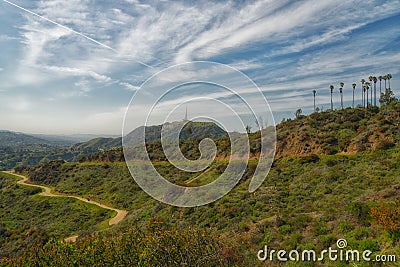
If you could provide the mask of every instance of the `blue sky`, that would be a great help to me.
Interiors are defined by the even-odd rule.
[[[11,2],[75,31],[71,31],[38,17],[0,0],[0,129],[34,133],[63,134],[82,133],[107,134],[120,134],[124,113],[131,98],[144,81],[156,73],[172,65],[192,61],[213,61],[230,65],[248,75],[260,88],[267,98],[277,122],[284,117],[292,117],[297,108],[302,108],[305,114],[312,111],[312,89],[317,90],[317,106],[328,109],[330,105],[329,85],[333,84],[338,89],[340,81],[345,83],[344,91],[345,105],[351,105],[351,84],[356,82],[360,90],[360,79],[392,73],[391,86],[399,97],[400,73],[400,0],[380,1],[376,0],[272,1],[150,1],[122,0],[110,1],[66,0],[48,0],[44,1],[22,0]],[[335,90],[335,107],[339,107],[339,92]],[[94,40],[83,37],[75,32],[81,33]],[[357,103],[361,94],[357,90]],[[175,102],[180,103],[181,99],[176,97]]]

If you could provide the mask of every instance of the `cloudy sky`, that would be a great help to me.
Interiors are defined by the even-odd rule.
[[[292,117],[298,107],[308,114],[312,109],[312,89],[317,90],[317,106],[327,110],[330,106],[329,85],[333,84],[337,89],[340,82],[345,82],[344,95],[347,105],[351,105],[351,84],[356,81],[360,90],[360,79],[392,73],[391,85],[396,95],[400,96],[400,0],[323,0],[288,1],[284,0],[248,1],[154,1],[119,0],[111,1],[89,0],[0,0],[0,129],[32,133],[67,134],[75,133],[120,134],[124,113],[135,91],[152,75],[172,65],[192,61],[211,61],[230,65],[244,73],[258,85],[268,100],[277,123],[284,117]],[[339,106],[339,93],[335,91],[335,108]]]

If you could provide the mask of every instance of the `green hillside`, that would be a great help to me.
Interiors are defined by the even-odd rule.
[[[50,141],[29,135],[21,133],[14,132],[8,131],[0,131],[0,144],[2,144],[2,146],[9,147],[27,145],[40,144],[44,145],[45,144],[50,145],[51,143]]]
[[[257,260],[257,252],[266,245],[274,249],[296,250],[313,249],[320,251],[334,245],[339,238],[347,239],[349,249],[372,250],[374,255],[380,253],[400,255],[400,163],[399,124],[400,105],[395,103],[380,109],[348,109],[318,113],[283,122],[277,126],[278,142],[276,158],[264,184],[254,193],[248,193],[248,184],[257,164],[260,133],[250,133],[252,157],[243,178],[235,189],[221,199],[209,205],[192,208],[176,208],[157,202],[140,189],[129,173],[118,148],[84,158],[79,162],[54,161],[34,167],[17,169],[28,173],[31,180],[36,183],[50,185],[60,192],[83,196],[128,211],[128,216],[122,223],[110,230],[82,239],[75,244],[63,244],[53,240],[44,248],[27,250],[25,255],[21,260],[3,261],[4,266],[18,266],[27,262],[41,262],[57,260],[58,266],[67,266],[71,260],[87,263],[95,256],[94,266],[108,266],[117,261],[120,265],[162,266],[266,266]],[[225,170],[228,142],[224,136],[216,140],[219,150],[218,158],[205,173],[185,173],[177,169],[163,159],[159,141],[149,142],[147,146],[158,172],[172,182],[187,186],[196,186],[212,182]],[[185,154],[196,158],[198,140],[188,139],[181,141],[181,148]],[[348,263],[325,262],[301,263],[287,266],[348,266]],[[192,242],[200,232],[200,243]],[[361,264],[357,266],[382,266],[378,264]],[[81,252],[91,250],[84,256]],[[280,266],[276,261],[272,266]],[[197,251],[191,254],[187,251]]]
[[[87,157],[92,158],[93,154],[119,150],[121,152],[122,138],[110,138],[98,137],[85,142],[81,142],[70,146],[68,141],[61,141],[51,136],[42,135],[41,138],[25,134],[6,131],[0,131],[0,170],[9,170],[19,166],[34,166],[40,163],[47,162],[51,160],[61,159],[69,161],[77,161]],[[186,122],[180,137],[181,140],[199,140],[207,137],[215,140],[227,135],[225,131],[215,124],[207,122]],[[160,139],[162,125],[146,126],[146,142],[152,142]],[[126,136],[131,145],[139,145],[142,141],[145,127],[139,127]],[[122,153],[116,154],[112,157],[105,157],[104,160],[123,160]],[[175,122],[174,124],[181,124],[184,122]]]
[[[93,198],[116,207],[129,209],[130,213],[127,218],[118,229],[123,232],[133,226],[141,229],[154,220],[159,221],[164,228],[174,231],[186,231],[192,227],[209,231],[208,238],[212,239],[216,233],[224,237],[233,237],[228,243],[240,251],[239,256],[246,264],[237,266],[249,266],[257,263],[255,256],[258,250],[266,244],[272,247],[287,249],[312,249],[321,250],[335,244],[337,239],[345,238],[353,249],[370,249],[375,252],[383,251],[400,255],[400,214],[398,213],[400,200],[400,163],[398,159],[400,155],[400,149],[396,147],[391,149],[353,155],[333,155],[280,159],[276,161],[264,185],[252,195],[247,191],[250,173],[254,169],[255,163],[249,165],[248,171],[240,185],[223,198],[210,205],[193,208],[178,208],[159,203],[144,193],[135,183],[123,163],[66,163],[53,167],[55,171],[59,171],[55,185],[57,190]],[[162,164],[158,169],[163,174],[175,177],[169,170],[169,166]],[[379,218],[384,215],[392,218],[395,228],[390,227]],[[220,165],[215,164],[211,173],[218,174]],[[390,214],[372,214],[377,209]],[[76,249],[80,250],[89,243],[78,244]],[[127,253],[138,253],[134,250]]]
[[[32,247],[35,244],[44,244],[51,238],[55,238],[60,239],[68,237],[74,234],[82,234],[100,229],[99,224],[111,217],[110,212],[92,205],[88,205],[70,198],[52,198],[39,196],[35,195],[42,190],[16,184],[17,177],[0,172],[0,258],[7,257],[18,256],[25,250]]]
[[[51,141],[25,134],[7,131],[0,131],[0,170],[9,170],[21,165],[28,165],[33,166],[43,162],[56,159],[60,157],[67,160],[73,160],[73,154],[66,150],[67,144],[59,141]]]

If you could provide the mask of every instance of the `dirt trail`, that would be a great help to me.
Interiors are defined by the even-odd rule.
[[[117,212],[116,216],[115,216],[109,220],[109,225],[115,225],[121,222],[126,216],[128,212],[125,210],[121,210],[114,208],[108,206],[97,202],[95,201],[86,199],[81,197],[70,195],[55,194],[51,192],[51,188],[44,186],[32,184],[28,183],[29,179],[28,177],[21,175],[9,171],[5,171],[3,172],[9,174],[22,178],[22,180],[20,180],[16,183],[27,186],[40,188],[45,190],[38,195],[49,197],[63,197],[74,198],[81,201],[98,206],[105,209],[111,210]],[[65,241],[68,242],[75,242],[78,236],[71,236],[73,237],[66,238]]]

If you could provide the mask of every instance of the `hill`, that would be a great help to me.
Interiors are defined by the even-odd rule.
[[[52,185],[59,191],[98,200],[116,207],[129,210],[129,215],[120,227],[114,229],[124,233],[133,228],[154,227],[167,234],[174,231],[183,232],[193,229],[206,230],[205,238],[213,239],[219,236],[225,237],[224,242],[229,245],[241,260],[232,266],[257,266],[256,252],[265,245],[275,249],[313,249],[320,251],[334,245],[339,238],[345,238],[352,249],[369,249],[375,253],[382,251],[398,255],[400,251],[400,216],[399,211],[400,195],[400,167],[399,162],[400,148],[396,146],[387,150],[359,153],[355,155],[323,155],[310,157],[286,158],[277,159],[262,187],[253,194],[248,193],[249,180],[256,165],[256,161],[251,161],[241,182],[235,189],[223,198],[209,205],[192,208],[176,208],[158,202],[150,197],[135,184],[124,163],[60,163],[56,165],[43,165],[31,171],[30,176],[33,181]],[[222,173],[227,163],[222,161],[213,164],[209,171],[201,176],[195,173],[188,176],[181,173],[165,162],[156,162],[155,166],[160,173],[173,182],[187,186],[194,186],[210,182]],[[135,248],[131,245],[124,250],[101,255],[99,259],[115,253],[122,259],[136,255],[143,248],[152,243],[142,243],[140,247]],[[102,243],[105,237],[94,237],[73,246],[80,252],[87,247]],[[166,245],[165,251],[172,249],[171,245]],[[106,238],[118,242],[111,235]],[[52,255],[53,251],[47,251],[44,255]],[[145,237],[152,238],[153,234],[147,233]],[[188,243],[188,248],[196,244]],[[387,221],[380,218],[392,218]],[[174,243],[176,239],[167,239]],[[70,257],[65,255],[65,262]],[[210,246],[215,243],[209,240]]]
[[[164,124],[168,126],[178,127],[183,126],[183,128],[180,134],[180,140],[200,140],[205,138],[209,138],[216,140],[227,135],[227,133],[217,125],[211,122],[174,122]],[[73,151],[79,152],[80,156],[84,157],[94,153],[100,152],[100,154],[104,154],[103,151],[108,150],[114,151],[122,147],[122,138],[96,138],[85,142],[76,144],[70,148]],[[144,143],[144,135],[145,137],[146,143],[152,143],[161,140],[161,135],[162,125],[155,125],[153,126],[142,126],[137,128],[125,136],[125,142],[129,143],[130,146],[134,147],[140,144]],[[119,158],[123,158],[120,155]]]
[[[33,145],[37,144],[46,145],[50,145],[50,142],[43,139],[39,138],[29,135],[21,133],[14,132],[8,131],[0,131],[0,142],[1,146],[6,147],[13,147],[18,146],[18,147],[26,145]]]
[[[80,155],[86,155],[98,152],[104,150],[113,149],[111,148],[117,147],[121,147],[122,145],[122,139],[120,138],[109,138],[97,137],[99,138],[92,139],[86,142],[79,143],[72,146],[71,149],[73,151],[79,152]]]
[[[71,146],[78,143],[86,142],[92,139],[99,138],[97,137],[117,138],[117,136],[111,135],[107,136],[103,135],[87,134],[65,134],[59,135],[39,134],[31,134],[32,136],[40,138],[49,141],[53,141],[63,143],[69,146]]]
[[[275,158],[296,157],[305,157],[313,155],[331,155],[335,154],[352,155],[362,152],[370,152],[390,148],[400,144],[400,104],[396,104],[390,108],[372,109],[357,108],[315,113],[295,119],[287,119],[276,126],[277,137]],[[180,144],[182,153],[190,159],[197,159],[200,155],[198,148],[200,140],[209,135],[202,127],[198,127],[198,134],[192,139],[188,139],[184,134],[188,131],[184,129],[181,134],[182,138]],[[112,149],[81,157],[78,161],[100,161],[113,162],[124,161],[123,151],[119,146]],[[166,161],[160,140],[160,126],[153,133],[146,143],[150,159],[154,161]],[[218,159],[229,158],[230,146],[229,138],[222,133],[212,136],[218,149],[217,155]],[[260,152],[260,132],[248,134],[249,138],[251,158],[256,159]],[[139,128],[132,133],[133,137],[142,136],[138,133],[144,128]],[[223,136],[218,138],[219,134]]]
[[[0,131],[0,170],[12,169],[20,165],[31,166],[52,160],[59,159],[70,161],[76,161],[87,157],[91,158],[91,155],[97,153],[104,154],[104,151],[111,150],[105,154],[115,154],[115,150],[121,151],[122,143],[122,138],[111,138],[99,137],[83,142],[77,143],[69,139],[65,140],[61,137],[56,136],[40,135],[33,136],[21,133],[17,133],[8,131]],[[204,122],[187,122],[184,127],[180,137],[181,140],[199,140],[207,137],[216,140],[221,137],[228,136],[226,132],[214,123]],[[126,138],[133,146],[140,144],[143,140],[144,130],[146,131],[146,142],[153,142],[160,139],[162,126],[157,124],[156,126],[139,127],[127,135]],[[112,159],[123,160],[122,153],[118,152],[116,156],[106,157]],[[181,122],[168,123],[171,125],[181,125]],[[88,136],[77,136],[77,138],[87,138]]]
[[[400,160],[399,129],[400,107],[399,103],[379,109],[367,109],[361,108],[322,112],[300,117],[294,120],[286,120],[277,126],[278,141],[277,156],[265,182],[256,192],[249,194],[248,189],[249,183],[257,164],[260,132],[249,134],[252,156],[242,179],[236,188],[221,199],[209,205],[191,208],[177,208],[160,203],[150,197],[135,183],[123,161],[121,148],[116,148],[83,158],[80,162],[53,161],[34,167],[17,169],[28,173],[33,182],[52,186],[59,192],[83,196],[130,212],[126,220],[109,232],[88,234],[75,244],[67,245],[50,240],[46,248],[28,250],[22,259],[28,262],[41,262],[45,259],[56,259],[62,267],[74,257],[86,263],[91,258],[78,253],[92,248],[103,252],[95,257],[99,263],[116,260],[123,265],[137,265],[145,260],[144,253],[152,259],[152,266],[159,260],[165,260],[165,255],[177,265],[184,265],[186,259],[192,266],[208,257],[198,252],[189,259],[179,257],[179,252],[185,249],[199,251],[199,243],[189,241],[193,236],[193,230],[202,232],[201,250],[210,248],[211,254],[222,253],[223,257],[215,260],[226,266],[263,266],[256,258],[257,252],[266,245],[273,249],[297,250],[312,249],[319,251],[335,246],[337,239],[344,238],[352,249],[373,251],[374,255],[381,253],[400,255]],[[186,173],[174,167],[163,158],[159,141],[147,142],[147,146],[158,172],[171,182],[186,186],[199,186],[215,180],[226,169],[229,140],[223,136],[215,140],[219,149],[217,160],[203,173]],[[189,138],[180,142],[182,151],[195,159],[199,140]],[[337,266],[336,263],[323,262],[311,266]],[[148,252],[145,248],[161,248],[163,253]],[[72,247],[74,251],[72,255],[63,252]],[[185,239],[178,233],[187,233],[190,239]],[[214,250],[222,245],[228,251]],[[15,267],[22,262],[15,258]],[[10,266],[12,262],[3,261],[5,266]],[[124,237],[132,241],[128,246]],[[134,242],[132,236],[140,236]],[[180,249],[174,250],[175,243]]]
[[[8,131],[0,131],[0,170],[16,168],[16,166],[23,165],[33,166],[43,162],[56,159],[61,157],[67,160],[73,159],[73,155],[68,151],[66,149],[66,144],[59,141],[51,141],[25,134]]]
[[[139,233],[145,232],[144,237],[154,238],[150,230],[158,229],[160,237],[156,245],[170,251],[171,247],[164,239],[180,240],[178,236],[171,239],[160,233],[186,232],[194,228],[204,232],[205,244],[212,247],[219,242],[228,244],[237,257],[232,259],[230,253],[221,260],[228,260],[227,266],[256,266],[260,264],[256,259],[257,251],[265,245],[275,249],[313,249],[320,251],[334,245],[338,239],[345,238],[352,249],[364,250],[368,249],[376,253],[383,252],[400,255],[400,180],[400,167],[398,159],[400,155],[398,120],[400,111],[398,104],[387,108],[369,110],[361,109],[348,109],[337,111],[329,111],[286,121],[278,125],[278,155],[264,184],[253,195],[248,192],[249,181],[257,165],[257,145],[260,133],[249,134],[254,158],[250,160],[243,178],[235,189],[221,199],[209,205],[192,208],[176,208],[157,202],[146,194],[134,181],[122,159],[112,161],[89,158],[77,164],[61,161],[45,163],[34,168],[20,169],[29,173],[32,182],[54,186],[59,192],[77,195],[97,200],[115,207],[129,210],[129,214],[125,221],[113,230],[130,235],[128,229],[135,227]],[[214,181],[225,169],[228,162],[221,155],[205,173],[184,173],[161,158],[153,162],[160,174],[173,183],[188,186],[198,186]],[[105,238],[118,242],[110,232],[106,237],[96,235],[74,245],[76,251],[81,251],[90,246],[95,246]],[[142,246],[116,252],[120,259],[140,254],[143,247],[155,245],[150,240],[142,241]],[[180,141],[186,153],[195,151],[192,147],[199,141],[189,139]],[[160,153],[159,140],[147,143],[154,158]],[[225,136],[215,140],[220,149],[226,140]],[[115,251],[111,249],[99,258],[104,260]],[[33,259],[38,252],[32,251],[27,258]],[[284,153],[286,149],[292,150],[293,156]],[[195,244],[189,243],[184,246],[190,249]],[[113,149],[112,153],[121,153],[120,149]],[[97,155],[107,155],[110,151],[105,151]],[[49,245],[61,249],[64,245]],[[161,253],[152,256],[160,260]],[[53,255],[50,250],[43,255]],[[336,266],[330,265],[325,262],[323,266]],[[183,259],[172,258],[178,262]]]
[[[386,149],[399,144],[400,140],[400,102],[391,108],[373,109],[358,108],[354,109],[348,108],[343,110],[314,113],[308,116],[303,116],[294,120],[288,119],[277,125],[277,149],[276,153],[277,157],[300,156],[315,154],[354,154],[366,151],[374,151],[378,149]]]
[[[86,230],[92,232],[101,229],[99,224],[111,217],[111,213],[106,210],[101,209],[93,205],[87,205],[74,199],[66,198],[49,198],[36,195],[40,189],[17,185],[15,177],[4,173],[0,173],[0,258],[19,255],[34,244],[45,244],[50,238],[64,238],[68,237],[73,233],[84,233]]]

